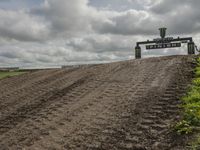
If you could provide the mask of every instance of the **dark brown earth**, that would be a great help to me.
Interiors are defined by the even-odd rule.
[[[178,106],[180,102],[179,98],[184,94],[186,89],[192,78],[193,56],[171,56],[169,57],[151,58],[140,60],[134,60],[108,64],[85,66],[67,69],[58,69],[38,71],[0,80],[0,150],[4,150],[11,149],[15,150],[19,149],[32,150],[58,150],[62,149],[71,150],[150,150],[161,150],[163,149],[182,150],[185,145],[187,140],[183,137],[176,135],[172,130],[171,126],[175,124],[179,118],[180,110]]]

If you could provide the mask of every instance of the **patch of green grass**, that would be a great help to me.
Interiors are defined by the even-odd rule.
[[[192,132],[193,130],[193,126],[192,128],[190,124],[187,120],[183,120],[179,122],[178,122],[175,127],[175,131],[176,130],[178,134],[188,134]]]
[[[5,77],[10,77],[20,75],[25,73],[27,72],[14,71],[12,72],[0,72],[0,79],[7,78]]]
[[[200,98],[200,94],[199,90],[200,92],[200,87],[196,86],[193,86],[186,96],[182,98],[183,103],[184,101],[183,108],[184,108],[188,105],[194,103],[199,102]]]
[[[192,142],[190,148],[191,146],[191,150],[199,150],[200,148],[200,135],[198,135],[195,141]]]
[[[200,77],[200,67],[199,67],[196,69],[196,73],[195,73],[197,77]]]
[[[200,87],[200,77],[197,78],[193,80],[193,85],[198,86],[196,87]]]
[[[176,124],[175,129],[176,130],[178,134],[188,134],[193,132],[197,130],[196,129],[200,127],[200,58],[198,58],[197,61],[197,66],[195,69],[195,79],[193,79],[191,88],[190,89],[187,94],[187,95],[182,98],[183,103],[181,107],[183,108],[183,120],[179,122]],[[196,141],[194,141],[191,145],[191,149],[196,150],[198,150],[200,147],[200,136],[198,136]]]

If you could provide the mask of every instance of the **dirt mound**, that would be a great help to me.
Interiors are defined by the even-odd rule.
[[[81,150],[88,149],[97,150],[101,149],[105,150],[114,149],[126,150],[161,149],[182,149],[182,137],[175,136],[171,131],[170,127],[179,117],[179,111],[178,104],[180,104],[179,98],[185,91],[192,78],[193,56],[171,56],[169,57],[151,58],[140,60],[134,60],[109,64],[95,65],[65,69],[60,69],[39,71],[22,75],[17,77],[7,78],[0,81],[0,149],[60,149],[76,149]]]

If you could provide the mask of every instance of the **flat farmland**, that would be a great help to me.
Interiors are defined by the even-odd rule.
[[[193,76],[193,62],[194,56],[166,56],[168,57],[150,58],[138,60],[133,60],[107,64],[93,65],[64,69],[41,70],[12,77],[0,80],[0,149],[5,150],[9,149],[14,150],[18,149],[33,150],[116,150],[160,150],[162,149],[183,150],[187,141],[186,137],[177,135],[173,132],[171,127],[180,119],[180,110],[179,105],[181,102],[179,99],[185,92]]]
[[[0,71],[0,79],[4,78],[9,77],[20,75],[26,73],[26,72],[14,71],[8,72],[10,71],[6,72],[8,71],[4,72],[6,71],[2,72],[4,71]]]

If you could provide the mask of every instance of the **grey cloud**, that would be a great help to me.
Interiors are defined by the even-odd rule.
[[[148,12],[143,11],[129,10],[111,18],[110,17],[110,22],[98,23],[94,24],[93,28],[100,33],[104,34],[106,33],[122,35],[150,35],[155,34],[155,29],[157,29],[159,23],[160,25],[162,20],[155,18],[147,13]]]
[[[0,36],[4,38],[15,39],[21,41],[35,41],[37,42],[60,38],[70,38],[73,36],[78,36],[86,32],[86,31],[90,32],[90,23],[91,15],[95,9],[89,8],[87,4],[88,0],[72,0],[68,1],[62,0],[46,0],[43,5],[37,8],[26,10],[16,10],[16,11],[0,9]]]
[[[39,8],[34,9],[30,11],[33,14],[39,15],[43,17],[52,24],[50,29],[52,33],[51,37],[52,36],[60,36],[69,37],[83,33],[90,30],[90,21],[91,17],[90,17],[94,10],[94,9],[88,7],[87,3],[89,2],[86,0],[60,0],[54,1],[56,0],[46,0],[44,4],[44,5]]]
[[[157,28],[164,26],[168,28],[169,34],[179,35],[184,34],[190,35],[188,34],[198,33],[200,30],[200,11],[198,6],[200,5],[200,1],[195,0],[191,1],[185,0],[160,0],[162,1],[157,1],[153,4],[146,10],[130,10],[122,12],[109,18],[109,21],[100,23],[98,22],[92,24],[94,30],[102,34],[107,34],[128,35],[126,36],[133,35],[153,35],[157,34]]]
[[[13,65],[17,64],[20,66],[50,66],[67,64],[86,63],[107,62],[119,60],[123,60],[133,58],[134,54],[134,46],[136,41],[150,39],[150,37],[159,36],[157,28],[164,26],[168,27],[169,34],[175,34],[198,35],[200,30],[200,12],[198,8],[200,1],[194,0],[189,1],[185,0],[182,1],[178,0],[128,0],[132,4],[137,1],[138,4],[144,4],[143,10],[133,9],[124,10],[119,12],[113,8],[108,10],[100,9],[94,7],[88,3],[88,0],[45,0],[43,4],[39,7],[34,9],[28,8],[25,10],[4,10],[0,9],[0,65]],[[163,51],[152,51],[151,52],[143,51],[144,56],[151,56],[171,54],[180,54],[185,53],[185,51],[179,50],[169,50]]]
[[[48,37],[48,29],[47,25],[38,18],[31,16],[25,12],[23,11],[16,11],[4,10],[0,10],[0,21],[1,19],[0,26],[0,35],[2,38],[15,39],[21,41],[40,41]]]
[[[68,41],[66,45],[78,52],[85,51],[91,52],[95,52],[100,54],[106,52],[113,52],[111,53],[119,52],[123,52],[132,51],[132,48],[135,43],[133,43],[133,39],[134,41],[137,40],[133,37],[127,37],[114,35],[101,35],[95,34],[93,35],[85,38],[79,39],[72,39]]]
[[[24,43],[18,44],[18,47],[8,46],[6,45],[2,47],[0,47],[0,67],[2,63],[5,66],[9,65],[12,66],[17,65],[21,67],[26,67],[30,66],[35,67],[43,67],[47,66],[51,67],[56,65],[57,66],[73,64],[90,63],[94,63],[107,61],[120,60],[120,57],[111,52],[106,52],[98,53],[95,51],[87,51],[86,52],[85,47],[81,47],[85,50],[81,51],[75,51],[72,49],[70,49],[65,45],[59,41],[54,41],[54,45],[51,45],[51,42],[46,44],[45,46],[40,44],[33,43],[29,44]],[[6,62],[4,61],[7,60]]]
[[[2,51],[4,52],[0,52],[0,56],[3,57],[11,59],[15,59],[15,58],[19,57],[19,53],[16,51],[12,52],[14,51],[10,52],[12,51]]]
[[[170,12],[176,10],[177,7],[181,7],[186,4],[184,3],[188,0],[161,0],[161,1],[157,3],[150,8],[151,11],[160,15],[163,14],[168,13],[172,13]]]
[[[198,0],[160,0],[160,1],[151,6],[150,9],[151,11],[160,15],[168,13],[175,12],[179,13],[177,9],[178,9],[184,12],[186,9],[185,15],[187,12],[187,8],[189,8],[192,10],[190,11],[195,11],[195,9],[199,9],[200,1]]]
[[[173,34],[187,34],[198,33],[200,29],[200,12],[199,8],[200,2],[199,0],[194,0],[190,1],[186,0],[161,0],[160,3],[158,3],[150,8],[150,11],[154,13],[154,15],[160,17],[163,21],[163,25],[164,25],[169,28],[170,33]]]
[[[195,0],[189,3],[187,0],[179,1],[181,0],[161,0],[160,3],[153,3],[152,0],[143,0],[142,2],[149,5],[152,4],[149,10],[129,10],[121,12],[111,11],[100,11],[88,5],[88,0],[57,0],[59,1],[51,0],[46,0],[42,6],[38,8],[30,10],[30,14],[27,12],[1,12],[0,19],[3,21],[0,24],[0,32],[3,37],[12,38],[23,41],[42,41],[59,38],[68,38],[77,37],[91,33],[122,35],[130,36],[135,35],[153,35],[157,34],[157,28],[161,26],[165,26],[169,28],[170,33],[179,34],[179,33],[188,34],[197,32],[200,28],[200,18],[198,9],[192,9],[200,3]],[[181,6],[186,5],[188,7],[183,10]],[[128,0],[132,3],[135,1]],[[135,2],[139,3],[138,0]],[[170,13],[165,14],[166,12]]]

